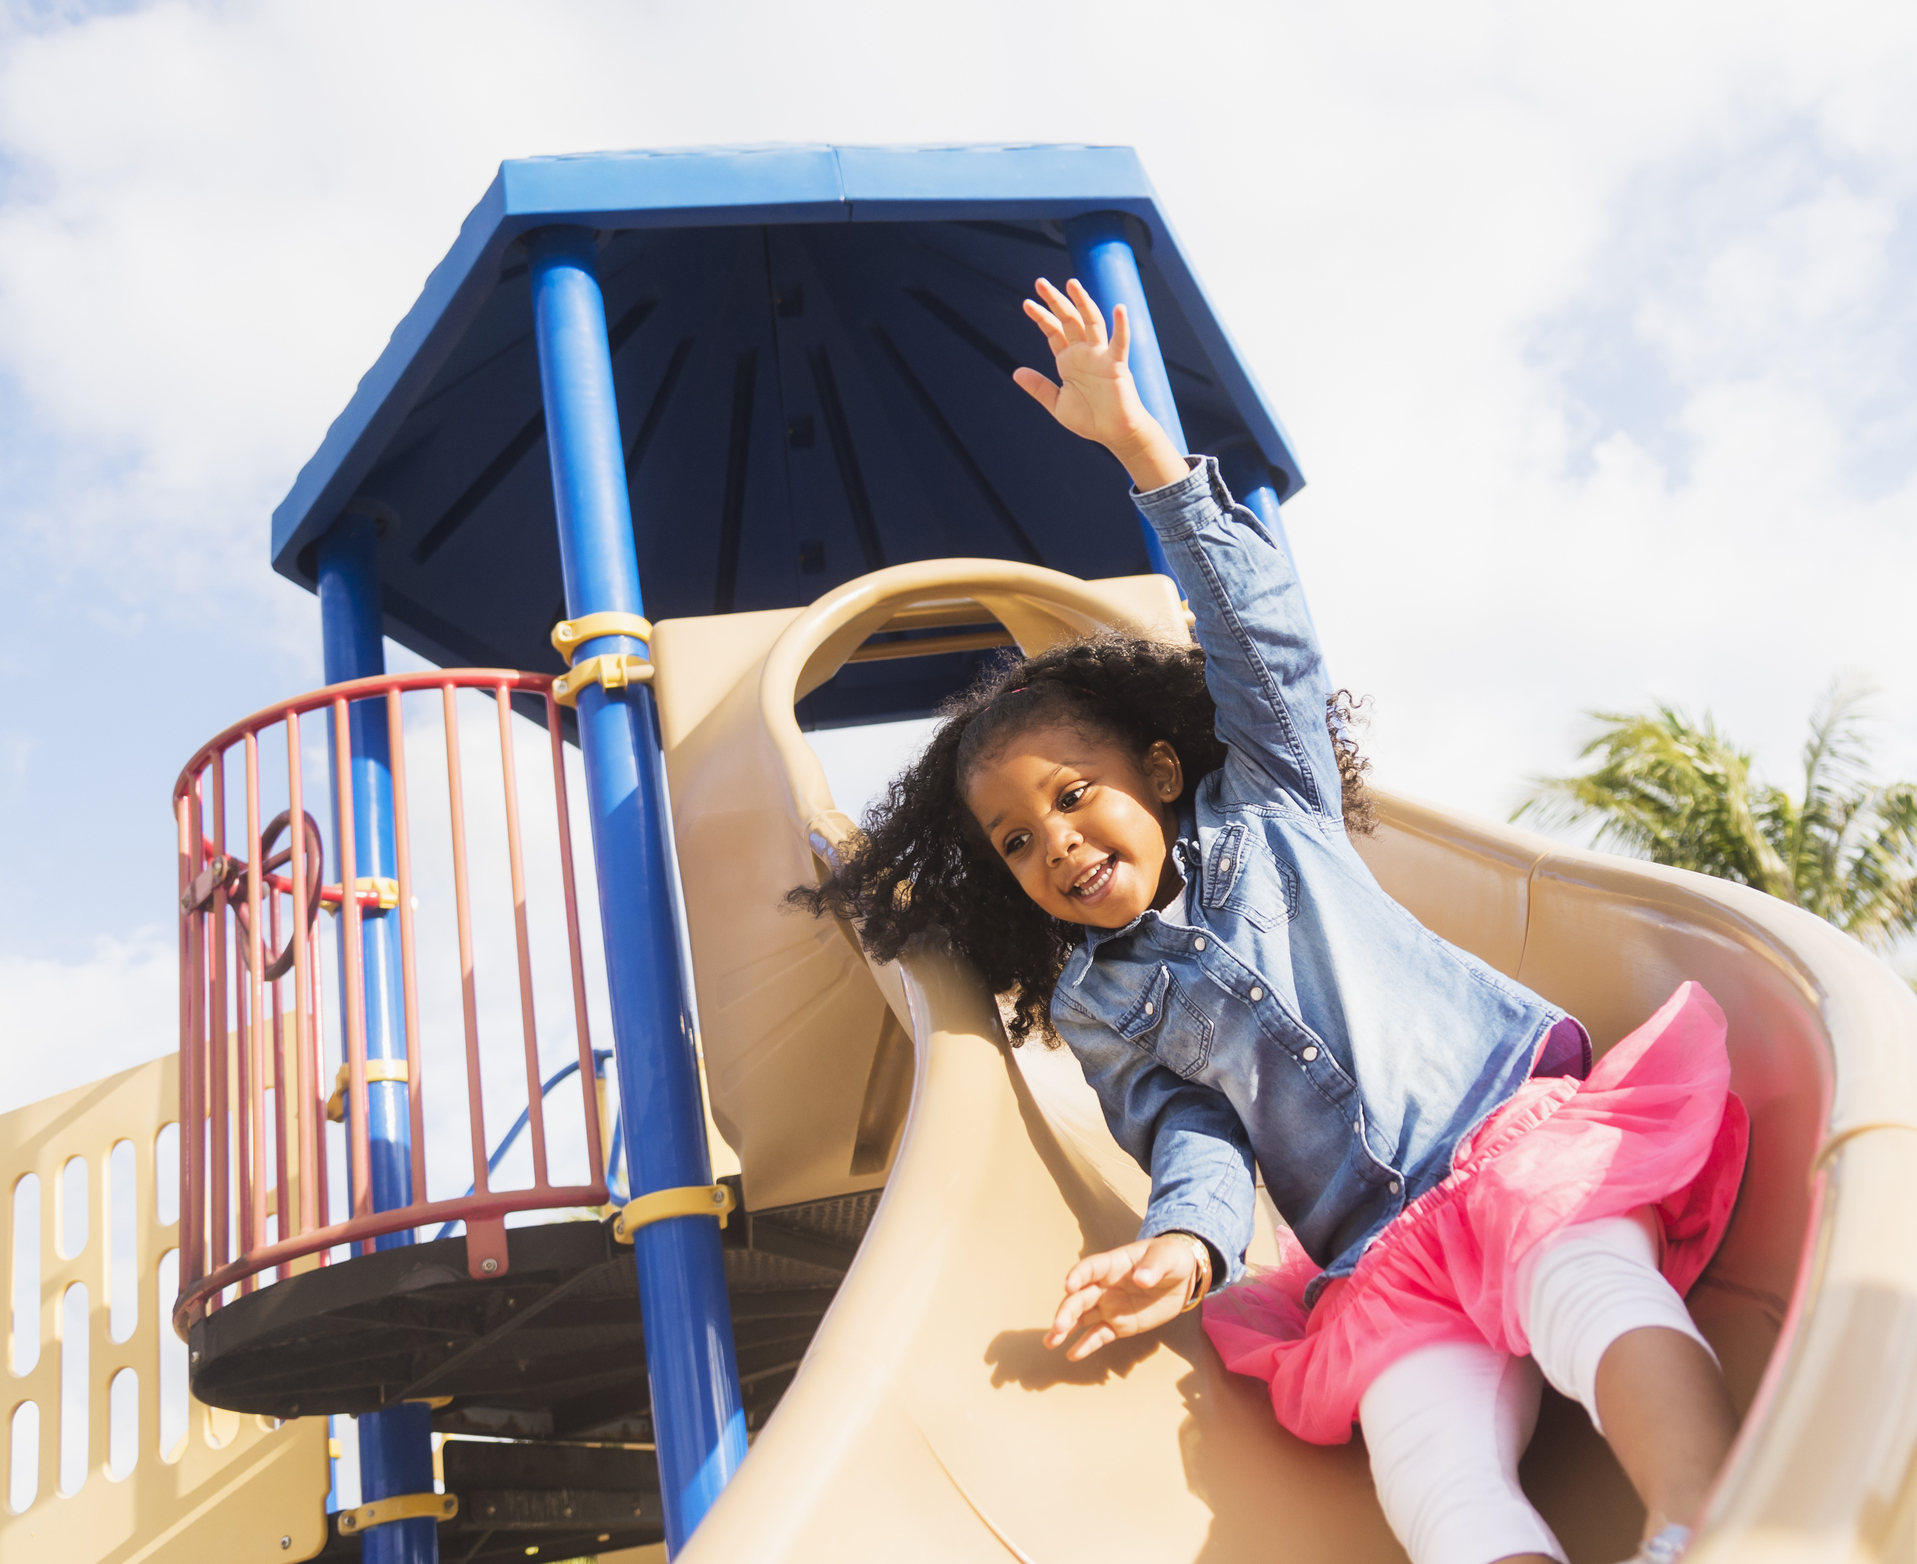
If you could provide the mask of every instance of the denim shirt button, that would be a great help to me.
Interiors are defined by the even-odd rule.
[[[1264,996],[1262,988],[1258,986],[1253,986],[1249,992],[1249,997],[1251,1001],[1256,1002],[1261,1000]]]
[[[1193,944],[1194,950],[1202,952],[1206,947],[1207,941],[1202,935],[1194,939]]]
[[[1315,1045],[1309,1045],[1301,1050],[1300,1057],[1304,1062],[1311,1062],[1317,1058],[1319,1050]]]
[[[1143,1007],[1143,1012],[1146,1016],[1150,1016],[1154,1014],[1154,1005],[1152,1001],[1147,1000]]]
[[[1389,1192],[1395,1195],[1400,1193],[1402,1186],[1400,1180],[1394,1178],[1390,1180],[1388,1186]]]

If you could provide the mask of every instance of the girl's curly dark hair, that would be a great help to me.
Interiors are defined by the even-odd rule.
[[[1081,934],[1080,926],[1051,917],[1017,888],[964,800],[961,783],[969,771],[1016,733],[1061,722],[1144,753],[1155,741],[1168,741],[1180,757],[1187,792],[1224,761],[1226,750],[1214,733],[1215,707],[1204,680],[1204,655],[1200,647],[1107,633],[1070,642],[1003,666],[945,705],[939,726],[921,756],[890,783],[843,860],[816,885],[793,888],[788,903],[855,923],[866,950],[878,961],[891,960],[934,924],[981,970],[994,992],[1009,999],[1008,1031],[1015,1047],[1034,1032],[1053,1039],[1049,1015],[1054,986]],[[1367,766],[1350,735],[1355,708],[1348,691],[1327,701],[1327,722],[1339,764],[1347,829],[1364,834],[1374,829],[1375,811],[1363,779]]]

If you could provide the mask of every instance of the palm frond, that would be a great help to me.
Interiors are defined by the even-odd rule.
[[[1828,917],[1842,898],[1842,880],[1852,827],[1867,820],[1876,790],[1870,779],[1868,760],[1869,703],[1874,687],[1856,677],[1839,677],[1824,691],[1811,715],[1811,728],[1803,754],[1803,795],[1791,812],[1790,828],[1777,845],[1789,869],[1799,904]]]
[[[1582,750],[1579,758],[1596,762],[1582,773],[1564,777],[1539,778],[1511,818],[1533,817],[1539,824],[1576,826],[1596,820],[1596,843],[1673,866],[1694,869],[1754,885],[1776,894],[1788,894],[1788,871],[1760,824],[1760,811],[1770,801],[1751,798],[1751,759],[1720,734],[1708,714],[1698,723],[1673,706],[1659,705],[1652,714],[1591,713],[1604,727]]]
[[[1709,715],[1696,722],[1676,707],[1661,704],[1646,714],[1592,713],[1603,728],[1579,753],[1587,769],[1568,776],[1539,778],[1511,818],[1529,818],[1546,827],[1595,824],[1596,845],[1744,883],[1793,902],[1878,946],[1917,931],[1917,784],[1877,785],[1869,767],[1870,686],[1855,678],[1834,680],[1815,706],[1803,755],[1803,793],[1798,798],[1754,780],[1751,757],[1720,732]]]
[[[1901,783],[1873,790],[1867,804],[1857,812],[1857,823],[1835,883],[1830,910],[1822,914],[1856,936],[1882,946],[1902,934],[1917,932],[1917,785]]]

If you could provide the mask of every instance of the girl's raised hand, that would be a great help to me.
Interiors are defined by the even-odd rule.
[[[1127,362],[1131,337],[1126,307],[1116,307],[1109,337],[1103,316],[1085,288],[1073,278],[1063,293],[1042,277],[1034,285],[1039,298],[1025,301],[1024,312],[1040,327],[1054,356],[1058,385],[1036,370],[1020,367],[1013,380],[1074,434],[1104,445],[1123,462],[1142,490],[1160,487],[1185,475],[1187,465],[1140,399]]]
[[[1190,1239],[1180,1233],[1134,1242],[1080,1261],[1065,1277],[1066,1295],[1044,1340],[1045,1347],[1057,1349],[1082,1325],[1087,1327],[1065,1354],[1070,1361],[1080,1361],[1112,1341],[1155,1328],[1177,1316],[1190,1293],[1195,1265]]]

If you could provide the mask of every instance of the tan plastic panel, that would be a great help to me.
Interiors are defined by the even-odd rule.
[[[160,1451],[160,1351],[173,1300],[159,1295],[159,1262],[178,1242],[177,1225],[157,1221],[154,1178],[155,1146],[161,1130],[178,1118],[178,1057],[169,1056],[0,1116],[0,1194],[4,1194],[6,1287],[0,1306],[15,1296],[13,1202],[19,1180],[37,1174],[40,1194],[40,1350],[29,1372],[13,1374],[11,1352],[0,1422],[0,1481],[11,1470],[14,1409],[31,1400],[39,1409],[38,1489],[34,1501],[18,1515],[0,1505],[0,1564],[198,1564],[311,1559],[326,1542],[327,1428],[324,1418],[300,1419],[275,1428],[265,1419],[212,1409],[189,1399],[186,1433],[171,1452]],[[76,1282],[88,1287],[86,1480],[70,1496],[57,1493],[62,1406],[60,1318],[63,1295]],[[136,1326],[126,1341],[114,1343],[108,1329],[108,1168],[110,1151],[123,1139],[134,1149]],[[116,1482],[107,1476],[110,1381],[126,1367],[139,1375],[137,1457],[132,1471]],[[56,1195],[62,1169],[75,1156],[88,1161],[88,1241],[72,1258],[59,1256]]]
[[[850,1146],[859,1097],[848,1079],[870,1069],[885,1006],[856,953],[836,928],[787,914],[777,896],[814,874],[803,834],[791,826],[779,760],[758,719],[757,675],[767,652],[799,610],[660,622],[654,629],[655,678],[694,964],[710,1109],[720,1132],[739,1154],[754,1205],[784,1204],[816,1186],[837,1193],[876,1185],[884,1175],[850,1177]],[[779,1112],[778,1088],[766,1089],[766,1074],[783,1056],[800,1057],[821,1031],[840,1040],[842,1055],[823,1079],[796,1082],[795,1116]],[[838,1132],[815,1146],[804,1131],[812,1113]]]
[[[1908,1202],[1903,1193],[1917,1186],[1917,1133],[1880,1127],[1846,1139],[1832,1149],[1819,1182],[1822,1209],[1813,1248],[1785,1340],[1762,1390],[1754,1421],[1762,1435],[1742,1441],[1715,1510],[1716,1527],[1693,1557],[1701,1564],[1829,1564],[1917,1559],[1917,1476],[1912,1473],[1917,1424],[1917,1245],[1910,1242]]]
[[[1535,864],[1558,847],[1551,839],[1496,826],[1407,799],[1391,798],[1386,825],[1377,835],[1353,839],[1360,853],[1393,896],[1422,921],[1499,970],[1515,974],[1522,959],[1530,908],[1530,880]]]
[[[860,960],[841,932],[771,921],[765,900],[804,871],[807,827],[828,843],[845,830],[789,704],[893,604],[883,571],[779,626],[681,622],[712,648],[711,690],[680,698],[667,720],[688,892],[722,861],[725,887],[694,920],[709,1055],[723,1051],[731,1132],[754,1145],[760,1110],[787,1122],[790,1108],[753,1086],[801,1063],[822,1082],[804,1109],[831,1122],[837,1158],[873,1046],[836,1017],[864,1020],[882,987],[910,1018],[915,1067],[909,1117],[875,1222],[793,1386],[685,1556],[693,1564],[795,1560],[1401,1560],[1377,1512],[1360,1446],[1313,1449],[1277,1430],[1259,1384],[1224,1373],[1192,1318],[1084,1367],[1068,1367],[1037,1344],[1072,1259],[1132,1236],[1149,1181],[1116,1146],[1069,1056],[1006,1048],[991,997],[956,959],[931,951],[860,986]],[[1575,1010],[1607,1047],[1689,976],[1707,984],[1729,1013],[1735,1083],[1754,1113],[1753,1161],[1728,1240],[1690,1302],[1750,1414],[1697,1555],[1703,1562],[1910,1559],[1917,1545],[1917,1255],[1907,1212],[1917,1169],[1917,1000],[1886,967],[1817,919],[1739,886],[1560,848],[1530,834],[1386,797],[1383,830],[1360,848],[1383,884],[1431,927]],[[1526,1485],[1580,1564],[1612,1564],[1632,1551],[1640,1515],[1621,1473],[1578,1410],[1551,1397],[1524,1469]],[[908,567],[914,591],[955,591],[973,562]],[[788,1183],[769,1157],[756,1164],[758,1189],[794,1189],[831,1171],[824,1162]],[[710,994],[737,1006],[738,1026],[716,1051]],[[830,996],[792,980],[811,960],[832,974]],[[756,983],[738,981],[770,948],[789,952]],[[1065,634],[1086,599],[1073,592],[1052,622]],[[811,1033],[782,1019],[796,1004],[818,1020]],[[1180,634],[1171,610],[1134,616]],[[1270,1253],[1267,1207],[1252,1258]]]
[[[893,567],[848,583],[808,608],[661,622],[653,646],[655,676],[694,963],[710,1103],[717,1127],[739,1154],[748,1202],[762,1209],[875,1188],[883,1183],[905,1098],[883,1123],[889,1077],[903,1074],[904,1032],[889,1024],[886,987],[901,1022],[904,998],[889,974],[875,981],[849,932],[787,911],[780,899],[786,889],[815,877],[808,829],[837,840],[852,824],[834,810],[823,771],[795,723],[794,702],[826,680],[873,633],[924,611],[977,606],[974,619],[1002,624],[1028,652],[1108,624],[1185,636],[1183,614],[1165,578],[1148,576],[1093,583],[1002,560],[956,560]]]

